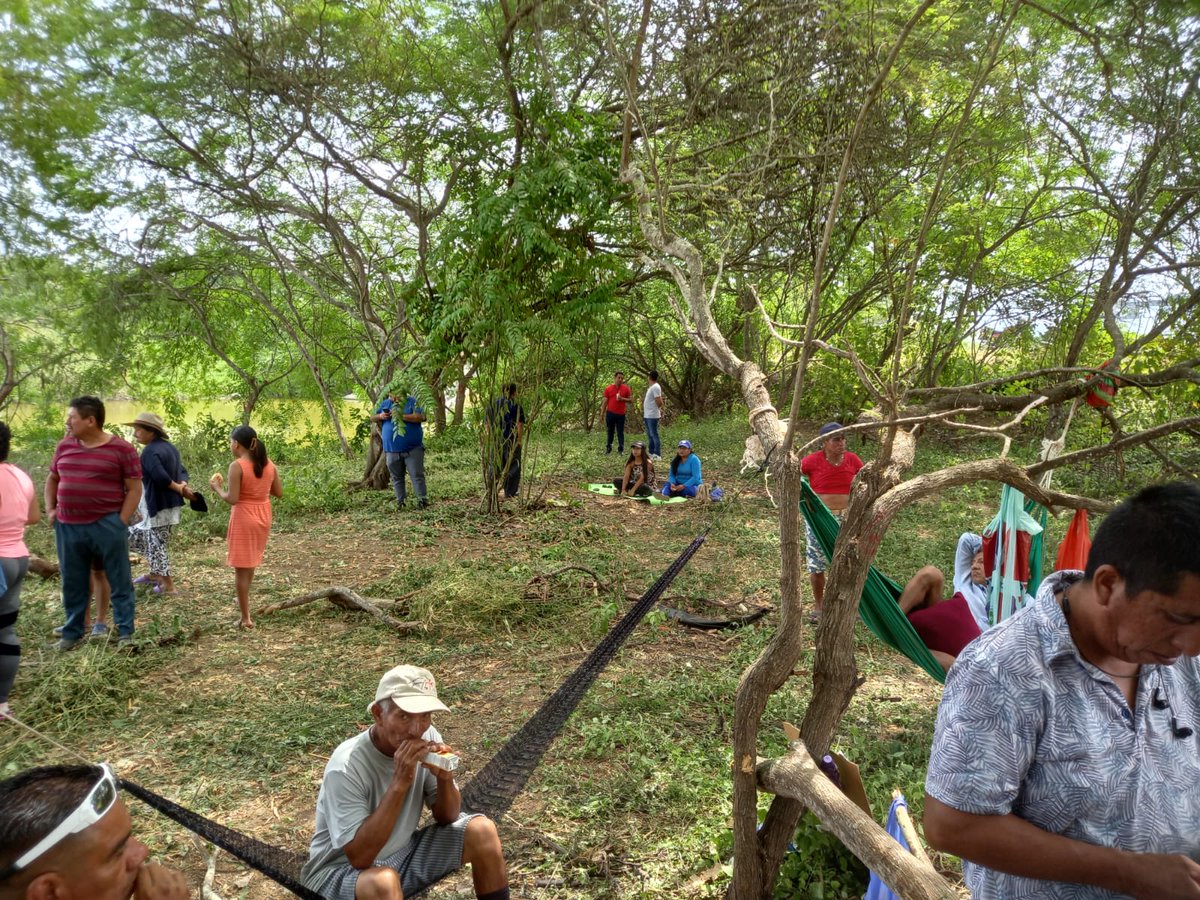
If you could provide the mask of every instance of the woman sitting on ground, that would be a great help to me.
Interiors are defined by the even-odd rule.
[[[613,480],[614,487],[616,487],[620,496],[629,495],[639,497],[649,497],[657,485],[652,461],[648,455],[645,443],[639,440],[631,444],[631,451],[626,463],[623,476]]]
[[[699,457],[693,454],[691,441],[682,439],[678,444],[677,455],[671,460],[670,473],[661,492],[664,497],[697,497],[698,487],[702,484],[701,465]]]

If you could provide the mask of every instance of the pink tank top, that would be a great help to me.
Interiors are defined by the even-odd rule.
[[[28,516],[31,502],[35,494],[33,483],[27,474],[17,467],[7,463],[0,463],[0,557],[11,558],[29,556],[29,551],[24,542],[24,529]]]

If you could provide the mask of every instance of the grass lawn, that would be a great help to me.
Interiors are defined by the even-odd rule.
[[[89,758],[110,760],[119,774],[261,840],[299,850],[307,847],[321,771],[333,747],[369,724],[365,711],[381,672],[403,661],[433,669],[452,711],[434,721],[463,758],[468,779],[576,666],[612,623],[695,535],[712,526],[708,541],[668,592],[673,604],[711,615],[748,610],[778,600],[778,525],[760,476],[738,476],[745,419],[669,428],[663,440],[692,439],[708,480],[726,489],[725,503],[660,506],[589,495],[582,485],[619,475],[621,460],[604,454],[602,433],[547,436],[525,459],[536,503],[492,518],[480,515],[477,451],[468,438],[430,440],[426,458],[432,507],[396,513],[389,492],[347,493],[361,465],[286,448],[276,455],[287,493],[254,587],[254,606],[336,584],[386,602],[392,614],[423,626],[402,636],[369,616],[321,602],[258,617],[255,632],[237,631],[232,572],[224,567],[226,509],[186,517],[172,548],[180,597],[138,596],[139,632],[146,639],[201,629],[200,638],[120,656],[96,643],[62,656],[44,649],[62,615],[57,581],[27,580],[19,626],[25,653],[12,700],[15,715]],[[578,709],[501,826],[516,897],[717,897],[727,881],[713,866],[729,856],[730,724],[738,676],[773,634],[774,612],[751,628],[713,633],[686,629],[656,614],[642,624]],[[842,724],[836,746],[862,766],[876,815],[885,813],[893,786],[905,791],[919,817],[925,766],[940,687],[858,626],[858,666],[866,678]],[[881,548],[879,565],[899,581],[930,561],[949,571],[960,531],[981,528],[995,513],[1000,489],[979,484],[907,509]],[[857,872],[822,833],[806,828],[780,893],[790,896],[862,896]],[[198,887],[207,861],[203,846],[188,833],[131,800],[138,832],[159,858],[185,869]],[[800,722],[810,689],[807,656],[767,710],[760,755],[778,755],[786,749],[779,721]],[[9,724],[0,726],[0,775],[32,765],[68,761],[66,754]],[[287,897],[262,877],[221,855],[215,885],[223,897]],[[986,450],[929,444],[919,449],[917,471],[926,471]],[[32,550],[53,559],[52,533],[44,524],[29,529]],[[469,895],[469,878],[462,874],[430,892],[433,897]],[[571,565],[586,567],[602,580],[577,569],[531,585],[531,579]],[[13,459],[30,467],[40,485],[47,459]],[[1050,522],[1051,549],[1068,523],[1066,515]],[[188,460],[194,474],[213,470],[216,459]]]

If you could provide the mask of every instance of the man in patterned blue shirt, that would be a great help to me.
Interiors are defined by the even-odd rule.
[[[926,784],[925,831],[932,846],[962,857],[966,881],[975,898],[1200,898],[1200,662],[1200,486],[1179,482],[1145,489],[1116,508],[1098,529],[1084,573],[1060,573],[1033,604],[970,644],[950,671],[938,717]]]

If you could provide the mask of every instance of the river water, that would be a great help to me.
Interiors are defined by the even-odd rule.
[[[257,405],[251,424],[269,431],[285,421],[289,430],[295,429],[298,434],[313,432],[332,437],[334,432],[324,405],[317,401],[266,399]],[[206,416],[221,421],[240,421],[241,403],[233,399],[207,398],[184,402],[183,423],[191,427]],[[164,415],[163,405],[121,398],[111,399],[102,398],[105,404],[106,425],[131,422],[140,412],[152,412],[164,417],[168,430],[179,421]],[[15,429],[32,421],[42,421],[46,413],[29,404],[17,404],[0,414]],[[352,433],[355,419],[371,412],[366,402],[357,400],[338,400],[337,409],[344,431]],[[58,413],[65,425],[66,406]]]

